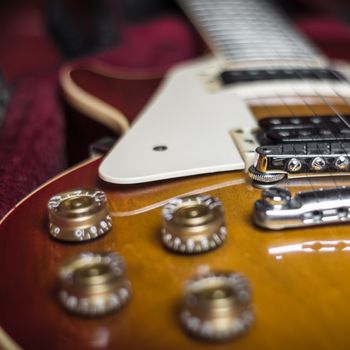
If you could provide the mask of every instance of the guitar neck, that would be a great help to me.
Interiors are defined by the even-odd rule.
[[[235,66],[244,65],[252,68],[268,66],[272,67],[284,65],[297,66],[325,66],[325,60],[315,46],[298,32],[279,9],[266,0],[181,0],[180,4],[196,26],[215,54],[228,65]]]

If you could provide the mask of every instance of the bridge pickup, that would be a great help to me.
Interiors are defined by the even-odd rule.
[[[347,80],[342,74],[335,70],[329,69],[322,69],[317,68],[313,69],[273,69],[243,70],[231,70],[223,71],[220,75],[221,80],[224,85],[228,85],[249,82],[275,80],[320,80],[343,81]]]
[[[288,228],[321,225],[346,222],[350,221],[350,187],[344,187],[311,191],[300,192],[293,197],[289,191],[284,188],[273,187],[262,192],[262,198],[254,203],[253,219],[255,224],[264,228],[275,230],[279,230]]]
[[[347,126],[350,125],[350,116],[342,116],[343,120],[336,116],[324,116],[322,117],[286,117],[280,118],[276,117],[272,118],[265,118],[259,121],[259,125],[261,129],[260,139],[262,144],[288,143],[305,142],[342,140],[341,141],[350,140],[350,128]]]

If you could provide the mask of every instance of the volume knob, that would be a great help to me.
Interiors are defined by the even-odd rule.
[[[87,252],[74,257],[66,261],[61,267],[59,271],[60,288],[59,298],[64,308],[74,313],[84,316],[100,316],[116,310],[123,306],[129,300],[131,292],[130,284],[125,275],[125,268],[123,260],[117,253],[93,253]]]
[[[216,198],[209,196],[200,195],[172,199],[163,207],[163,222],[162,239],[165,246],[171,250],[183,253],[201,253],[219,247],[225,240],[227,235],[224,218],[223,208],[221,202]]]
[[[238,336],[247,331],[253,322],[253,313],[251,305],[251,293],[249,285],[246,279],[241,275],[237,273],[217,272],[200,276],[190,280],[185,288],[185,292],[181,315],[181,321],[185,329],[191,334],[204,340],[219,341],[227,340]]]
[[[112,227],[112,219],[108,212],[106,195],[103,191],[92,189],[78,189],[61,193],[52,197],[48,202],[48,206],[50,225],[50,234],[55,238],[59,240],[77,242],[94,239],[106,233]]]

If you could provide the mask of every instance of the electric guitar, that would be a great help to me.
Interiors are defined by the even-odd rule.
[[[173,69],[156,94],[140,114],[136,122],[105,158],[95,157],[50,181],[23,200],[2,219],[0,229],[0,303],[1,345],[7,349],[140,349],[207,349],[211,348],[268,349],[348,349],[350,342],[347,337],[350,288],[348,283],[350,239],[347,223],[350,219],[349,155],[350,149],[349,86],[347,69],[342,66],[332,65],[311,44],[301,37],[269,2],[254,0],[189,0],[181,3],[218,56],[187,63]],[[94,117],[118,130],[127,130],[120,113],[109,114],[105,104],[95,107]],[[77,103],[90,103],[70,89],[65,92]],[[63,84],[69,84],[69,74],[62,74]]]

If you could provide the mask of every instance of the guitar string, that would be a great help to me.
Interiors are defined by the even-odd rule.
[[[273,90],[272,90],[275,96],[281,101],[283,106],[291,113],[293,117],[297,117],[295,113],[292,109],[290,105],[286,103],[286,101],[279,94],[274,88]],[[318,198],[316,189],[311,179],[311,176],[310,176],[307,171],[305,174],[305,178],[309,184],[312,190],[312,194],[317,202],[319,202],[319,198]],[[294,143],[292,143],[292,145],[294,153],[294,158],[298,159],[298,153],[297,151]],[[273,49],[273,50],[278,58],[282,61],[282,58],[278,51],[274,48]],[[271,70],[275,70],[275,66],[274,68],[271,64],[268,64]],[[287,176],[288,178],[288,173]]]
[[[333,104],[330,104],[324,96],[320,95],[318,91],[315,91],[317,94],[338,117],[348,129],[350,129],[350,125],[342,114],[342,112],[337,109]],[[331,92],[335,94],[341,101],[345,103],[349,110],[350,106],[348,100],[349,96],[345,96],[341,94],[339,94],[337,90],[331,86],[330,82],[324,79],[323,78],[324,83],[327,83],[327,85]],[[346,155],[346,158],[348,162],[348,172],[350,167],[349,162],[350,164],[350,158],[349,154],[346,150],[346,148],[343,143],[344,142],[340,141],[340,144]],[[341,78],[337,72],[338,71],[335,71],[338,78],[340,78],[340,81],[343,81],[342,76]],[[342,191],[340,191],[341,196],[343,197],[342,195]],[[345,81],[349,84],[348,80]],[[320,76],[318,73],[318,77],[320,78]]]
[[[328,106],[349,129],[350,125],[346,121],[344,117],[331,105],[329,103],[324,96],[319,93],[316,88],[311,85],[309,81],[302,76],[298,70],[294,68],[294,71],[301,80],[304,81],[317,97],[321,98],[324,103]],[[315,117],[321,118],[321,125],[322,123],[322,116],[318,114],[312,106],[307,100],[307,98],[305,98],[296,91],[296,89],[292,88],[294,92],[302,101],[307,108],[313,113]],[[332,171],[329,172],[329,173],[336,190],[338,199],[339,200],[343,199],[342,192]],[[342,142],[342,139],[336,136],[335,139],[339,141],[339,145],[340,145],[344,153],[345,157],[349,160],[349,155],[344,146]],[[335,90],[335,89],[330,86],[329,82],[318,75],[322,83],[327,83],[329,86],[331,91],[335,93],[339,96]],[[316,139],[312,140],[317,142],[315,142],[320,155],[323,154]],[[314,68],[310,65],[306,67],[311,70]],[[324,156],[322,157],[326,165],[327,163]],[[341,99],[347,103],[343,96]],[[333,132],[332,131],[332,135],[335,136]]]
[[[274,90],[273,89],[274,97],[277,97],[280,102],[281,100],[281,105],[286,109],[288,110],[290,115],[294,117],[296,117],[296,116],[295,112],[291,109],[290,105],[286,103],[280,95]],[[276,112],[272,112],[272,108],[267,104],[266,103],[264,98],[262,98],[263,103],[265,108],[268,110],[270,115],[274,117],[277,117],[273,114]],[[306,173],[305,179],[306,179],[310,186],[313,190],[316,190],[314,186],[309,178],[308,174]],[[291,144],[293,148],[294,152],[294,156],[296,159],[297,155],[297,152],[294,144]],[[288,180],[288,176],[287,174],[287,178]],[[284,118],[283,115],[282,118]]]
[[[316,202],[320,202],[319,201],[318,191],[316,190],[310,175],[309,175],[307,171],[305,173],[305,177],[309,183],[312,190],[312,194],[316,201]],[[317,114],[308,104],[305,98],[302,96],[292,87],[294,94],[300,98],[304,106],[308,107],[311,112],[318,118],[322,117]],[[286,103],[284,99],[273,88],[273,91],[278,98],[282,101],[283,105],[287,107],[287,109],[291,112],[294,117],[297,117],[290,105]],[[314,141],[318,151],[318,155],[326,163],[325,157],[323,156],[319,145],[317,141],[312,136],[312,141]],[[287,66],[289,70],[297,74],[300,79],[304,80],[300,74],[298,70],[293,67],[292,68],[288,62]],[[337,190],[338,196],[339,197],[338,185],[332,173],[330,173],[330,177],[332,182]],[[282,58],[279,52],[273,47],[273,50],[279,59],[282,61]],[[293,149],[296,155],[297,154],[295,146],[293,142]],[[270,69],[274,70],[274,69],[270,64]],[[305,142],[305,146],[307,149],[307,142]]]
[[[275,51],[277,57],[279,57],[279,59],[283,61],[283,57],[281,57],[281,55],[279,51],[278,52],[273,44],[272,47],[273,51]],[[281,100],[287,107],[292,113],[295,117],[294,111],[292,109],[291,111],[290,105],[289,107],[281,97]],[[297,156],[296,147],[295,149],[295,145],[293,142],[293,149],[295,154],[295,158]],[[309,181],[310,185],[313,187],[312,181],[309,179],[308,179]],[[319,151],[318,154],[322,156],[322,153]],[[308,177],[308,173],[306,171],[306,177],[309,178]],[[316,142],[317,147],[319,148],[319,146]],[[275,95],[278,96],[278,94]]]
[[[322,98],[322,99],[333,111],[346,126],[350,129],[350,125],[346,121],[341,114],[338,113],[334,108],[330,106],[327,100],[317,92],[315,88],[311,88],[317,96]],[[307,99],[302,96],[293,88],[292,88],[294,92],[302,101],[316,117],[320,118],[322,122],[322,118],[307,101]],[[338,195],[342,192],[338,190],[338,186],[337,181],[334,176],[332,172],[330,172],[330,176],[337,190]],[[318,150],[319,156],[320,154],[326,165],[327,163],[324,156],[322,157],[322,152],[319,145],[317,141],[312,137],[313,141],[315,141],[316,146]],[[271,47],[273,51],[282,62],[284,61],[282,56],[279,51],[275,47]],[[342,148],[344,152],[349,161],[349,155],[346,150],[343,144],[340,139],[339,145],[340,144]],[[298,70],[294,68],[294,71],[301,80],[305,81],[305,77],[301,76]],[[287,67],[293,72],[292,68],[287,60]],[[310,178],[309,182],[313,189],[315,189]],[[289,105],[285,104],[289,109],[293,112]],[[313,68],[306,64],[307,68]],[[308,81],[307,80],[307,84],[310,85]],[[295,152],[294,143],[293,148]],[[281,101],[285,102],[282,98]],[[331,90],[335,90],[332,87]]]
[[[302,98],[301,99],[306,107],[310,108],[309,109],[315,116],[320,117],[316,111],[310,106],[309,105],[304,98],[297,93],[297,95]],[[322,153],[320,149],[320,146],[317,141],[312,136],[313,141],[316,141],[315,143],[319,154],[325,163],[325,157]],[[337,187],[337,182],[334,178],[334,177],[332,170],[329,174],[336,187]],[[292,110],[288,104],[286,104],[284,99],[280,98],[284,105],[286,105],[289,110],[295,115],[293,110]],[[310,180],[308,176],[308,172],[306,172],[306,179],[307,177],[309,182],[312,187],[313,187],[312,181]],[[295,154],[297,154],[294,142],[293,144],[293,149]],[[283,61],[283,57],[281,57],[280,53],[276,52],[281,60]],[[340,117],[338,118],[344,122],[344,117],[343,119],[341,115]],[[344,148],[342,142],[338,143]],[[273,50],[276,51],[274,46],[272,46]],[[280,95],[276,93],[276,97]],[[297,74],[299,73],[297,70]]]
[[[315,87],[311,85],[309,81],[306,81],[308,85],[316,95],[318,97],[325,103],[330,110],[332,110],[342,123],[350,130],[350,126],[347,122],[345,118],[342,114],[334,105],[329,102],[323,94],[320,94]],[[315,70],[315,74],[317,75],[321,82],[325,84],[329,88],[331,92],[338,96],[343,103],[349,107],[349,105],[345,96],[339,95],[335,88],[331,86],[330,82],[326,79],[322,78]],[[338,138],[336,137],[343,152],[344,158],[348,160],[348,164],[350,159],[349,154],[344,145],[342,138]],[[343,199],[343,195],[341,190],[338,185],[336,187],[339,198]],[[306,101],[311,111],[315,113],[314,108]],[[307,68],[312,69],[310,66]],[[332,133],[333,137],[334,135],[333,131]],[[349,164],[348,169],[349,171]]]
[[[320,118],[321,122],[322,126],[322,122],[323,116],[319,115],[311,104],[307,101],[307,97],[304,97],[299,94],[295,89],[292,90],[301,98],[304,104],[311,112],[315,117]],[[334,185],[339,200],[343,199],[342,191],[340,190],[338,182],[332,171],[329,171],[330,177]],[[312,90],[315,93],[320,97],[322,98],[325,103],[326,103],[326,101],[322,95],[322,97],[318,95],[316,90],[316,89],[312,87],[310,83],[297,72],[297,74]],[[335,136],[335,140],[339,139],[339,143],[344,152],[345,155],[348,156],[345,149],[342,144],[341,139],[340,139],[335,135],[334,135],[332,131],[332,135]],[[315,142],[320,155],[322,154],[322,152],[318,143],[317,139],[312,138]],[[326,157],[321,156],[326,165],[327,164]],[[330,146],[331,141],[328,145]]]
[[[311,112],[315,117],[320,118],[322,126],[322,123],[323,116],[318,114],[312,105],[307,101],[307,97],[302,96],[296,89],[292,87],[292,91],[300,98],[302,102]],[[312,86],[308,80],[300,74],[300,71],[294,68],[292,72],[296,73],[300,80],[307,84],[307,85],[313,92],[317,96],[322,99],[324,103],[328,106],[329,105],[325,98],[318,93],[316,89]],[[341,191],[337,180],[332,171],[328,171],[329,177],[333,183],[336,191],[338,200],[344,199]],[[320,158],[323,159],[324,163],[327,164],[326,158],[323,153],[317,140],[313,137],[310,138],[315,142]],[[340,139],[339,139],[339,143],[345,154],[347,158],[348,155]],[[314,195],[318,199],[318,191],[313,191]],[[307,68],[312,70],[314,68],[307,65]],[[336,140],[338,140],[338,137],[332,133]],[[311,179],[309,183],[312,183]],[[291,69],[290,65],[288,68]],[[339,118],[342,120],[344,118]],[[314,186],[312,185],[312,186],[314,190]]]

